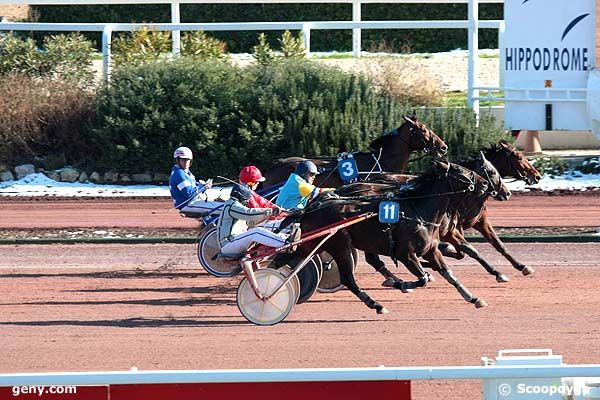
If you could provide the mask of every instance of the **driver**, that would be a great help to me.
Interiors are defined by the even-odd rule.
[[[252,192],[247,186],[237,185],[231,189],[230,199],[226,201],[217,226],[219,242],[221,249],[221,253],[229,257],[241,257],[252,243],[256,242],[269,247],[280,247],[291,241],[297,240],[299,235],[295,232],[289,236],[283,233],[275,233],[262,227],[256,227],[248,230],[248,222],[257,222],[279,214],[280,208],[250,208],[247,206],[252,197]]]
[[[294,173],[292,173],[284,185],[281,189],[276,201],[276,205],[284,209],[291,210],[304,209],[310,200],[312,200],[325,191],[332,191],[336,188],[319,188],[313,185],[313,183],[318,172],[316,165],[311,160],[304,160],[297,165]]]

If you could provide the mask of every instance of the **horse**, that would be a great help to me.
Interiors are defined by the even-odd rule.
[[[401,173],[406,170],[410,153],[414,151],[423,151],[436,157],[442,157],[447,153],[448,147],[431,129],[414,117],[403,116],[404,122],[401,126],[384,135],[377,138],[370,143],[370,151],[353,153],[353,157],[356,162],[358,170],[362,173],[379,173],[384,171]],[[299,162],[308,159],[314,162],[320,170],[326,171],[316,176],[314,185],[324,187],[338,187],[344,184],[337,172],[338,157],[321,157],[315,158],[289,157],[278,161],[275,165],[264,172],[265,180],[262,187],[268,188],[286,181]]]
[[[513,145],[502,139],[497,145],[483,149],[485,157],[491,162],[503,177],[511,177],[517,180],[522,180],[529,185],[538,184],[542,177],[539,172],[519,150]]]
[[[343,194],[350,196],[330,199],[317,199],[307,207],[302,215],[286,217],[281,226],[298,221],[304,233],[367,212],[377,212],[380,201],[392,200],[400,202],[402,213],[399,222],[395,224],[384,224],[375,219],[370,219],[340,230],[322,245],[322,250],[330,254],[337,263],[341,282],[368,307],[380,314],[388,311],[358,286],[353,275],[352,247],[369,253],[392,256],[401,261],[418,280],[409,282],[399,281],[394,284],[404,292],[426,285],[429,279],[421,265],[418,257],[423,257],[449,282],[455,286],[464,299],[479,308],[488,305],[484,300],[474,297],[453,275],[438,248],[440,226],[446,214],[453,214],[467,193],[472,192],[482,195],[487,189],[487,182],[475,173],[457,165],[437,161],[427,171],[412,180],[409,185],[385,184],[359,182],[343,187]],[[292,256],[296,261],[306,257],[318,243],[314,240],[301,244]]]
[[[509,281],[508,277],[494,268],[491,264],[481,257],[479,253],[464,237],[464,231],[470,228],[477,230],[488,242],[510,262],[512,266],[525,276],[535,273],[534,269],[516,260],[509,252],[496,233],[492,224],[489,219],[485,203],[485,199],[481,199],[480,207],[474,204],[468,209],[463,209],[457,226],[443,235],[442,240],[453,245],[455,247],[440,244],[443,255],[458,259],[464,258],[465,253],[479,262],[486,270],[490,274],[496,277],[496,281],[501,283]],[[502,201],[508,200],[510,193],[502,181],[501,176],[523,180],[529,184],[537,183],[542,178],[536,168],[511,144],[503,140],[498,144],[481,150],[479,154],[457,161],[459,165],[473,170],[483,176],[487,176],[490,187],[489,197]],[[365,260],[386,278],[388,285],[391,273],[385,268],[385,264],[375,255],[365,253]],[[412,175],[384,174],[377,178],[377,182],[405,182],[411,179]],[[486,159],[494,166],[487,166]]]

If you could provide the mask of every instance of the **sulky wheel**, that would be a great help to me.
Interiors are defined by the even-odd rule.
[[[218,235],[217,228],[215,227],[204,230],[198,239],[197,254],[199,261],[203,268],[210,274],[216,277],[230,277],[237,274],[241,271],[236,268],[237,264],[231,261],[226,261],[219,259],[213,259],[220,251],[220,247],[218,241]]]
[[[237,293],[237,304],[240,311],[247,320],[257,325],[274,325],[286,318],[294,306],[298,295],[291,280],[268,300],[263,300],[257,297],[249,282],[248,278],[244,278],[239,285]],[[266,268],[254,271],[258,289],[261,294],[265,296],[272,294],[275,290],[286,278],[284,274],[274,269]]]
[[[330,254],[326,252],[319,253],[323,266],[323,272],[321,280],[318,287],[318,291],[321,293],[334,293],[344,288],[344,285],[341,284],[338,267],[336,262]],[[356,270],[358,262],[358,253],[356,249],[352,248],[351,256],[352,256],[354,267],[354,271]]]
[[[314,255],[311,259],[297,275],[300,282],[300,295],[297,304],[303,303],[309,300],[312,295],[317,291],[322,273],[322,266],[321,261],[318,255]]]
[[[296,303],[298,303],[298,297],[300,294],[300,282],[297,274],[293,279],[292,277],[291,283],[293,284],[295,292],[299,295],[296,298]],[[277,270],[285,275],[285,277],[289,276],[291,274],[292,270],[288,265],[284,265],[278,269]]]

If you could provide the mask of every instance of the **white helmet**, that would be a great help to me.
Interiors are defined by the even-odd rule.
[[[193,158],[192,150],[187,147],[180,147],[175,150],[173,158],[174,157],[175,159],[179,158],[188,159],[192,160]]]

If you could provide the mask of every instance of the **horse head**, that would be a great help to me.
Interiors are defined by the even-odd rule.
[[[398,153],[400,149],[406,147],[408,152],[415,151],[423,151],[440,158],[446,155],[448,147],[442,139],[423,123],[414,118],[403,116],[405,122],[399,127],[394,129],[390,132],[372,141],[370,145],[371,149],[381,149],[389,151],[392,153]]]
[[[504,140],[501,140],[495,149],[500,158],[497,163],[495,163],[502,176],[510,176],[523,181],[530,185],[538,183],[541,179],[541,175],[539,172],[523,154],[513,145]]]
[[[400,133],[405,129],[409,135],[409,142],[412,148],[414,145],[414,150],[421,150],[434,156],[440,158],[444,157],[447,153],[448,147],[442,139],[432,130],[423,123],[417,120],[416,115],[410,117],[403,115],[404,123],[396,130]]]
[[[463,191],[468,192],[472,192],[477,196],[482,196],[486,194],[489,186],[488,181],[473,171],[454,163],[437,161],[434,164],[441,177],[447,179],[453,192],[458,192]]]
[[[511,195],[511,193],[504,183],[500,174],[491,162],[488,161],[482,151],[480,151],[476,160],[476,164],[475,172],[485,179],[488,184],[488,189],[487,193],[493,198],[500,201],[505,201],[509,199]]]

